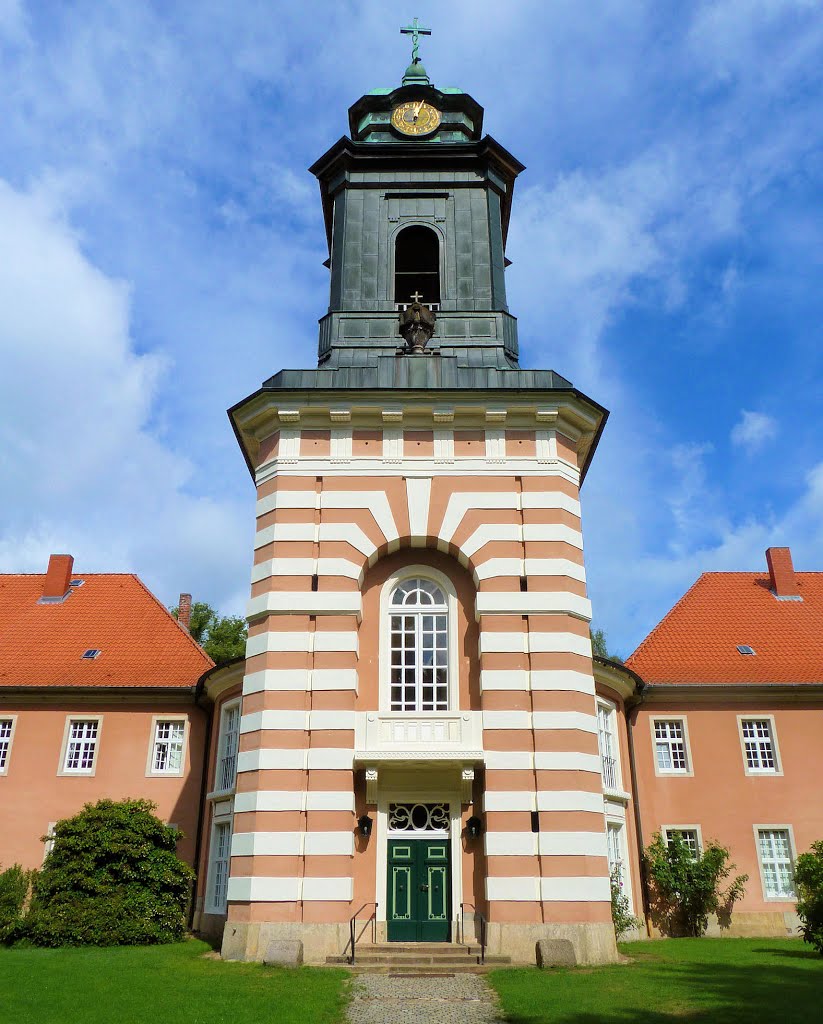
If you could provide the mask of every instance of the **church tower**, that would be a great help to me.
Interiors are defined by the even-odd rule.
[[[515,181],[524,166],[494,139],[483,135],[483,110],[466,92],[434,87],[418,57],[416,18],[412,61],[399,87],[368,92],[349,109],[349,131],[310,168],[319,181],[329,248],[330,301],[321,322],[317,367],[279,371],[229,413],[257,489],[257,519],[223,955],[261,959],[273,941],[300,942],[306,962],[350,952],[350,921],[379,942],[459,941],[484,931],[489,951],[531,963],[540,938],[571,939],[580,963],[615,960],[601,770],[578,493],[607,413],[554,371],[519,368],[516,321],[506,304],[505,247]]]

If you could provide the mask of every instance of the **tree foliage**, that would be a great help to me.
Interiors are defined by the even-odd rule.
[[[28,893],[32,873],[23,869],[18,863],[0,872],[0,943],[15,937],[19,930],[25,901]]]
[[[609,653],[607,639],[604,630],[600,629],[592,629],[590,632],[593,654],[596,656],[614,661],[622,664],[622,660],[619,656]]]
[[[194,871],[177,857],[176,846],[183,833],[162,823],[153,813],[156,805],[143,799],[117,801],[103,800],[85,806],[79,814],[55,824],[51,837],[53,845],[34,883],[30,907],[24,923],[24,934],[35,944],[46,946],[75,945],[131,945],[173,942],[182,938]]]
[[[192,602],[189,632],[193,639],[200,644],[216,664],[220,665],[245,654],[247,627],[245,620],[235,616],[221,616],[207,602]],[[170,610],[173,617],[178,618],[179,608],[175,606]]]
[[[705,933],[710,913],[730,915],[735,902],[744,896],[748,875],[737,875],[726,887],[721,888],[736,867],[729,861],[731,851],[715,842],[709,842],[704,850],[695,857],[679,832],[670,833],[668,841],[658,831],[644,852],[644,859],[651,890],[651,911],[656,924],[669,934],[684,934],[698,936]]]
[[[815,950],[823,955],[823,839],[812,844],[811,850],[797,857],[794,874],[798,898],[797,911],[801,919],[801,929],[805,941],[811,945]]]

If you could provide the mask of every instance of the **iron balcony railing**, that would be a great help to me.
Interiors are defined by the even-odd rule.
[[[222,792],[230,790],[234,788],[236,776],[237,756],[233,754],[222,757],[219,764],[218,781],[218,791]]]
[[[605,755],[601,757],[603,782],[604,788],[608,790],[618,790],[617,763],[616,758]]]
[[[421,304],[425,306],[434,312],[439,312],[441,303],[437,302],[429,302],[423,301]],[[398,311],[404,311],[413,303],[409,302],[395,302],[395,309]]]

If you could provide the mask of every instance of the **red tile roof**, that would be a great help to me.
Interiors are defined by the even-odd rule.
[[[74,572],[73,578],[85,580],[82,586],[73,588],[62,603],[40,605],[46,574],[0,575],[0,686],[191,687],[213,663],[136,576],[129,574],[85,574]],[[83,660],[82,656],[87,649],[100,649],[100,657]]]
[[[823,683],[823,572],[796,572],[797,591],[803,600],[778,600],[770,590],[769,573],[731,572],[704,573],[625,662],[649,684]],[[750,645],[756,655],[739,654],[737,645]]]

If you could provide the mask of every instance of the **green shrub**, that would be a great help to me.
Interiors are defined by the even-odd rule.
[[[31,873],[24,870],[18,863],[0,872],[0,942],[4,942],[14,938],[20,927],[24,904],[28,893]]]
[[[684,934],[697,937],[705,932],[710,914],[717,913],[728,920],[735,902],[744,896],[748,875],[737,875],[724,890],[720,887],[736,867],[729,862],[730,851],[716,842],[709,842],[704,850],[695,857],[679,832],[673,832],[667,841],[659,832],[653,835],[652,842],[644,852],[644,860],[650,884],[652,917],[657,925],[668,934]]]
[[[78,815],[56,823],[52,834],[53,846],[33,887],[32,901],[25,919],[25,935],[34,943],[45,946],[72,945],[135,945],[178,941],[184,933],[186,910],[195,873],[176,856],[176,844],[183,833],[163,823],[152,813],[156,805],[146,800],[101,801],[86,805]]]
[[[794,875],[798,898],[797,911],[801,919],[801,929],[805,941],[823,955],[823,839],[813,843],[810,851],[802,854],[797,858]]]

